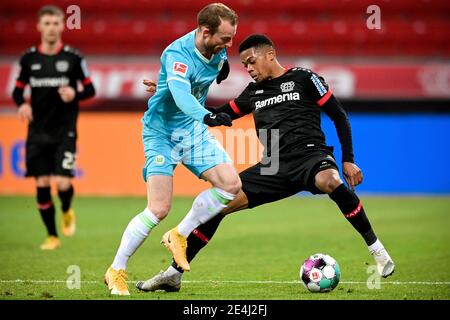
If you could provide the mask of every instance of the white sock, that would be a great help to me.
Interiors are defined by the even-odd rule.
[[[171,265],[170,265],[165,272],[168,276],[177,275],[181,275],[182,273],[180,272]]]
[[[117,270],[122,269],[126,269],[127,264],[128,260],[146,239],[150,233],[151,229],[155,227],[159,223],[159,219],[147,208],[145,210],[133,218],[128,225],[123,234],[120,245],[114,260],[111,267]]]
[[[215,187],[201,192],[195,199],[191,209],[178,226],[178,233],[186,238],[195,228],[211,219],[223,210],[229,202],[235,198],[236,196],[225,191]]]
[[[372,253],[377,251],[383,248],[384,248],[384,247],[381,242],[377,239],[376,242],[369,246],[368,247],[369,252],[372,254]]]

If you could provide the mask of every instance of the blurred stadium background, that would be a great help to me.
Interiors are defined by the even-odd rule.
[[[239,14],[238,31],[231,51],[231,75],[219,86],[213,84],[207,104],[214,105],[233,99],[250,80],[236,55],[239,42],[251,33],[265,33],[275,41],[280,62],[286,67],[299,66],[308,67],[323,75],[348,110],[353,132],[356,163],[363,169],[365,180],[358,188],[371,218],[390,248],[398,267],[392,282],[384,282],[386,290],[368,291],[365,282],[369,257],[358,236],[337,212],[334,204],[324,198],[294,199],[258,208],[258,215],[237,215],[223,224],[223,229],[211,244],[207,259],[197,259],[194,266],[199,271],[186,276],[187,281],[179,295],[138,295],[133,291],[133,298],[166,299],[256,298],[271,299],[312,299],[305,291],[299,297],[297,274],[301,259],[316,251],[326,251],[337,258],[343,268],[343,283],[332,293],[319,299],[449,299],[449,274],[446,268],[434,268],[431,272],[426,261],[438,261],[444,266],[449,263],[449,229],[450,172],[447,168],[450,156],[450,2],[446,0],[340,0],[223,0]],[[148,96],[141,82],[145,79],[157,79],[161,51],[176,38],[195,28],[197,11],[211,1],[109,0],[64,0],[58,1],[17,0],[0,2],[0,256],[0,298],[12,299],[57,298],[109,298],[100,280],[114,253],[124,227],[145,202],[145,188],[140,174],[144,159],[141,141],[141,116],[146,109]],[[86,57],[97,92],[96,98],[82,103],[79,122],[78,159],[75,206],[81,224],[76,239],[63,239],[64,249],[48,255],[36,249],[44,234],[34,203],[34,182],[23,178],[26,125],[17,119],[11,95],[18,69],[17,62],[22,51],[40,41],[36,26],[36,12],[42,5],[52,3],[65,9],[75,3],[81,10],[81,29],[65,30],[62,41],[79,49]],[[130,273],[130,282],[146,277],[167,265],[169,258],[167,251],[156,244],[163,232],[182,218],[192,200],[192,196],[207,187],[180,166],[175,175],[175,203],[171,214],[134,259]],[[240,140],[221,129],[215,130],[241,170],[256,160],[247,148],[255,141],[252,118],[248,116],[236,122],[235,127],[244,129]],[[67,265],[78,264],[84,270],[82,291],[68,291],[65,285]],[[340,148],[333,124],[324,116],[323,125],[329,144],[334,145],[337,158],[340,163]],[[378,5],[381,11],[381,29],[368,29],[366,23],[371,14],[366,11],[370,5]],[[249,283],[245,281],[270,279],[280,283]],[[212,286],[208,279],[223,280],[221,284]],[[227,283],[230,279],[243,281],[239,284]],[[380,197],[367,198],[371,193]]]
[[[429,166],[436,168],[450,157],[448,138],[450,134],[450,2],[443,0],[356,0],[350,1],[280,0],[275,2],[264,0],[231,0],[223,1],[239,13],[239,25],[234,47],[230,50],[232,70],[230,77],[221,86],[213,85],[208,103],[212,105],[227,101],[241,92],[250,79],[240,64],[236,53],[239,42],[251,33],[265,33],[276,42],[279,59],[286,66],[305,66],[313,69],[325,77],[338,97],[342,99],[349,112],[354,133],[356,160],[365,173],[366,180],[359,191],[378,193],[450,193],[450,171],[443,168],[437,177],[430,178]],[[146,108],[147,95],[141,82],[144,78],[157,79],[159,55],[170,42],[194,28],[196,24],[196,12],[210,1],[156,1],[152,0],[116,1],[63,0],[54,2],[64,9],[76,3],[81,10],[81,29],[64,30],[63,41],[79,49],[86,57],[97,92],[96,98],[83,104],[79,129],[79,163],[77,190],[84,194],[144,195],[140,174],[143,157],[140,142],[140,117]],[[23,50],[40,41],[36,27],[36,10],[50,1],[20,0],[0,3],[0,193],[31,193],[34,185],[23,179],[23,140],[27,129],[15,119],[15,107],[10,99],[17,72],[17,60]],[[176,184],[176,194],[191,195],[205,187],[182,168]],[[369,29],[366,24],[371,15],[366,9],[374,3],[380,7],[381,29]],[[336,145],[337,157],[341,154],[333,125],[324,118],[324,126],[330,144]],[[252,128],[251,118],[241,122],[241,127]]]
[[[419,193],[450,194],[450,171],[445,168],[431,178],[429,168],[437,169],[450,158],[449,136],[450,130],[450,2],[443,0],[354,0],[350,1],[280,0],[276,2],[265,0],[231,0],[223,2],[236,10],[240,17],[237,35],[230,51],[232,71],[229,79],[220,86],[212,85],[208,103],[212,105],[224,102],[238,95],[250,79],[237,58],[237,44],[250,33],[265,33],[275,41],[280,61],[286,66],[302,66],[311,68],[325,77],[349,112],[354,133],[356,160],[365,173],[366,180],[359,191],[370,193]],[[77,4],[81,11],[81,29],[64,30],[63,41],[79,49],[86,57],[97,92],[96,98],[82,104],[79,129],[79,152],[77,190],[83,194],[114,195],[145,195],[139,171],[143,163],[139,118],[146,109],[147,94],[141,83],[144,78],[157,79],[159,56],[168,43],[196,27],[196,11],[210,1],[100,0],[62,0],[53,2],[66,10],[70,5]],[[0,194],[32,194],[33,184],[22,178],[24,167],[23,145],[26,127],[15,119],[16,108],[11,101],[11,93],[17,74],[17,60],[23,50],[40,41],[36,26],[36,11],[49,1],[31,0],[1,1],[0,13]],[[184,169],[178,169],[180,178],[176,180],[176,194],[192,195],[205,186],[195,181]],[[366,24],[371,15],[366,9],[374,3],[380,7],[381,29],[369,29]],[[337,146],[336,153],[340,158],[340,150],[333,125],[324,118],[324,128],[330,144]],[[240,121],[240,127],[252,128],[251,117]],[[249,164],[239,164],[240,170]]]

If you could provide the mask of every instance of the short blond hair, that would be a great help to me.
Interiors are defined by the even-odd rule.
[[[208,28],[211,34],[215,34],[217,32],[218,28],[221,23],[221,20],[225,20],[229,22],[232,26],[236,25],[238,18],[237,14],[233,10],[227,6],[221,3],[213,3],[206,6],[200,10],[197,16],[197,22],[199,27],[203,26]]]

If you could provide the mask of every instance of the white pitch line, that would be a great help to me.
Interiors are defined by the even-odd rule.
[[[194,280],[190,281],[182,281],[188,283],[239,283],[243,284],[247,283],[258,284],[296,284],[301,282],[299,281],[277,281],[265,280],[261,281],[255,280],[214,280]],[[409,282],[395,281],[384,281],[380,282],[383,284],[406,285],[414,284],[423,285],[450,285],[450,282],[443,282],[421,281],[413,281]],[[360,281],[340,281],[341,284],[365,284],[368,282]]]
[[[184,281],[183,279],[183,283],[219,283],[217,284],[224,283],[249,284],[297,284],[301,281],[282,281],[260,280],[188,280]],[[450,285],[450,281],[439,281],[435,282],[431,281],[382,281],[381,284],[404,285]],[[23,279],[17,279],[13,280],[0,280],[0,283],[25,283],[42,284],[63,283],[67,283],[67,280],[37,280],[31,279],[27,280]],[[341,281],[340,284],[365,284],[368,282],[360,281]],[[97,284],[104,283],[101,281],[97,281],[80,281],[81,284]],[[137,281],[127,281],[127,283],[134,283]],[[70,280],[69,282],[71,283],[74,281]]]
[[[62,283],[67,283],[67,280],[36,280],[32,279],[28,280],[21,279],[18,279],[14,280],[0,280],[0,283],[26,283],[43,284]],[[92,284],[101,283],[100,281],[80,281],[80,283],[88,283]],[[74,281],[70,281],[71,283]]]

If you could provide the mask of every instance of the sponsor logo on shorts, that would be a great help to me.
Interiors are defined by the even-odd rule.
[[[321,169],[326,167],[330,167],[332,165],[327,161],[322,161],[320,166],[319,168]]]

